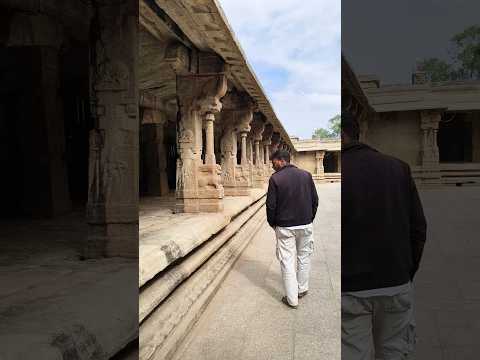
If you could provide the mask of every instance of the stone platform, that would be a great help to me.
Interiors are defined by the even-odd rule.
[[[201,314],[224,277],[249,241],[265,220],[265,189],[252,189],[250,196],[226,197],[224,201],[224,209],[223,213],[174,214],[172,210],[173,199],[151,198],[142,200],[140,218],[140,299],[139,303],[140,339],[140,359],[169,359],[175,352],[185,336]]]

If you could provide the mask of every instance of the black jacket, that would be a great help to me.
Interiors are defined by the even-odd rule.
[[[299,169],[293,165],[288,164],[279,170],[270,177],[266,203],[267,216],[267,220],[271,227],[279,226],[284,227],[310,224],[315,217],[318,205],[318,198],[314,182],[310,173],[306,171]]]
[[[357,291],[401,285],[412,279],[418,268],[426,237],[426,223],[421,203],[408,164],[397,159],[383,154],[364,144],[357,142],[346,146],[342,149],[341,250],[341,271],[342,291]]]

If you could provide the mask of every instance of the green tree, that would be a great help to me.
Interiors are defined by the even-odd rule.
[[[315,130],[312,136],[313,139],[320,139],[337,138],[340,136],[341,122],[341,116],[342,115],[338,114],[337,115],[330,119],[329,118],[328,125],[328,129],[323,128],[319,128]]]
[[[329,121],[329,125],[331,133],[333,136],[331,137],[338,137],[340,136],[341,128],[341,116],[342,115],[338,114],[337,115],[330,119]]]
[[[419,65],[421,70],[425,72],[429,81],[436,82],[443,81],[447,81],[451,79],[454,71],[452,65],[442,60],[435,58],[429,58],[421,61]]]
[[[480,79],[480,26],[475,25],[467,28],[463,31],[453,36],[450,42],[450,49],[451,61],[449,62],[435,58],[431,58],[423,59],[419,64],[421,70],[425,71],[428,79],[433,82],[441,81],[465,79]]]
[[[464,79],[480,79],[480,26],[475,25],[467,28],[462,32],[454,36],[451,40],[453,47],[453,58],[457,72],[457,77]]]

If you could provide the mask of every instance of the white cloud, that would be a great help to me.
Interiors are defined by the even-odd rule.
[[[249,61],[255,69],[267,68],[277,70],[279,74],[288,74],[283,83],[268,87],[266,91],[278,116],[289,133],[305,138],[310,137],[315,128],[326,125],[328,119],[340,112],[341,91],[340,78],[340,35],[341,31],[340,18],[340,0],[305,0],[300,2],[296,0],[220,0],[221,5],[243,48]],[[261,82],[265,85],[266,80],[256,70]],[[275,76],[275,71],[269,71],[269,76]]]

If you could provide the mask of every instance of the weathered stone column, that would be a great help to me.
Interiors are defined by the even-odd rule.
[[[214,114],[219,112],[222,107],[220,100],[227,92],[227,80],[223,73],[217,74],[177,75],[177,92],[179,100],[181,119],[179,123],[178,143],[179,158],[177,164],[177,177],[176,194],[177,202],[176,211],[181,212],[215,212],[223,210],[223,201],[224,191],[221,181],[221,167],[216,163],[214,149]],[[205,164],[201,159],[203,145],[202,140],[202,126],[205,121],[206,135]]]
[[[265,180],[264,173],[264,168],[261,155],[260,148],[260,143],[263,137],[263,133],[265,129],[265,123],[262,114],[257,114],[252,124],[252,134],[255,147],[255,156],[253,182],[253,186],[256,188],[263,188]]]
[[[441,111],[435,110],[428,110],[424,111],[421,111],[421,129],[423,133],[423,137],[421,155],[421,161],[423,173],[422,177],[424,183],[433,184],[438,184],[441,182],[441,178],[439,164],[439,151],[437,143],[437,136],[439,125],[441,118]]]
[[[91,32],[97,35],[91,45],[94,49],[91,66],[92,100],[92,113],[95,117],[94,128],[90,134],[89,181],[87,212],[87,219],[89,226],[88,240],[85,249],[85,257],[115,256],[138,257],[138,198],[139,194],[138,177],[138,145],[139,133],[137,67],[138,49],[138,3],[129,0],[109,5],[100,6],[92,26],[98,26]]]
[[[230,196],[236,195],[236,182],[237,160],[236,153],[237,155],[237,135],[235,131],[235,124],[228,118],[225,117],[221,120],[226,123],[223,130],[223,135],[221,139],[221,146],[222,160],[221,164],[222,170],[222,182],[224,187],[225,195]]]
[[[250,177],[250,172],[247,153],[247,136],[251,129],[250,124],[252,120],[254,104],[252,99],[245,93],[234,91],[228,93],[222,100],[223,105],[222,114],[222,123],[224,123],[224,129],[222,141],[222,153],[224,153],[225,167],[222,163],[223,176],[225,191],[225,195],[250,195],[249,187],[251,186]],[[240,139],[241,155],[240,160],[240,164],[237,164],[237,140]]]
[[[316,163],[315,176],[319,178],[323,178],[325,176],[324,171],[324,165],[323,163],[325,155],[325,151],[317,151],[315,155]]]
[[[250,186],[253,187],[254,177],[254,169],[255,171],[254,162],[254,151],[253,142],[254,144],[253,136],[252,132],[250,132],[248,137],[247,138],[247,148],[248,168],[248,173]]]
[[[247,153],[247,140],[248,132],[246,131],[242,131],[240,132],[241,140],[241,165],[243,166],[247,166],[248,162]]]
[[[267,124],[265,127],[263,134],[262,145],[262,165],[264,176],[267,177],[270,175],[270,146],[272,143],[273,130],[273,126],[271,124]]]
[[[261,158],[260,147],[260,141],[262,140],[256,139],[254,140],[255,146],[255,165],[257,168],[261,167],[262,162]]]
[[[205,152],[206,150],[205,159],[205,165],[211,165],[216,164],[216,161],[214,149],[214,124],[215,118],[212,113],[206,113],[205,118],[206,141]]]

